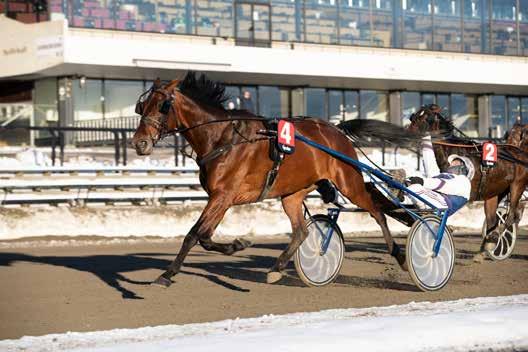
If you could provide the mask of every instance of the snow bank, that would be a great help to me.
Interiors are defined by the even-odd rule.
[[[147,236],[173,237],[184,236],[198,219],[205,205],[205,202],[162,206],[112,206],[90,207],[54,207],[0,208],[0,240],[4,240],[42,236],[101,236],[114,237]],[[269,236],[282,235],[291,232],[290,223],[279,202],[264,202],[266,203],[233,207],[228,212],[216,232],[216,236],[226,237],[239,236]],[[357,236],[365,233],[381,235],[377,223],[365,212],[343,213],[340,217],[339,224],[344,234]],[[456,213],[448,222],[452,226],[479,231],[484,221],[484,212],[481,204],[473,203]],[[389,228],[395,233],[406,233],[409,228],[389,218]],[[321,202],[312,202],[310,208],[312,213],[326,213],[326,209]],[[525,213],[520,225],[528,224],[528,212]]]
[[[0,156],[0,169],[27,168],[33,168],[48,167],[52,165],[49,148],[15,147],[1,147],[4,153],[15,155],[11,157]],[[359,153],[359,160],[372,166],[371,160],[379,166],[390,168],[404,168],[408,174],[415,174],[417,162],[415,154],[402,149],[387,148],[385,155],[385,162],[383,165],[383,155],[381,149],[371,148],[363,148],[368,158]],[[110,154],[113,153],[113,149],[107,148],[76,148],[68,147],[64,167],[68,167],[77,168],[115,166],[115,162],[112,157],[103,158],[100,154],[105,151]],[[134,167],[174,167],[174,156],[161,156],[155,153],[153,156],[137,157],[133,154],[129,155],[129,166]],[[187,158],[185,161],[191,165],[196,165],[193,161]],[[183,161],[180,155],[180,166]]]
[[[314,313],[300,313],[277,316],[269,315],[257,318],[228,320],[211,323],[149,327],[134,329],[120,329],[98,332],[55,334],[38,337],[24,337],[20,339],[0,341],[0,351],[92,351],[96,352],[111,351],[115,352],[148,351],[213,351],[248,352],[290,351],[317,352],[322,350],[341,351],[464,351],[495,350],[518,351],[528,349],[528,295],[479,298],[434,303],[426,302],[384,307],[328,310]]]

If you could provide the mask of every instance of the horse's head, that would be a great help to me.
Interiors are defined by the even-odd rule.
[[[507,144],[511,144],[523,149],[528,149],[528,124],[524,124],[516,123],[512,128],[507,134]]]
[[[447,134],[452,132],[453,128],[452,121],[441,113],[441,108],[435,104],[432,104],[423,106],[416,112],[409,117],[411,122],[407,129],[413,132],[422,134],[426,133],[437,134]]]
[[[175,112],[173,104],[175,97],[175,87],[177,80],[163,86],[159,79],[155,80],[151,88],[142,94],[137,100],[135,112],[141,116],[140,123],[132,139],[132,143],[138,155],[151,155],[154,146],[166,132],[176,128],[176,121],[174,117]]]

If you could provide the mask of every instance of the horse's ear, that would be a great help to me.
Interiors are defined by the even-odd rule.
[[[161,80],[159,77],[155,79],[153,83],[153,86],[156,88],[160,88],[162,84]]]
[[[441,109],[439,105],[435,104],[431,104],[429,107],[430,110],[435,113],[440,113],[442,109]]]

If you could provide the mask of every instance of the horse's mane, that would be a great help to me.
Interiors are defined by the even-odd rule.
[[[450,118],[445,117],[443,114],[439,113],[440,121],[440,128],[441,130],[446,132],[452,134],[454,130],[454,125],[452,119]]]
[[[223,105],[229,98],[225,91],[225,86],[222,84],[209,79],[203,74],[197,77],[196,73],[193,71],[188,71],[184,79],[177,85],[180,92],[193,100],[200,102],[209,106],[225,110]]]
[[[381,142],[402,146],[409,145],[414,145],[422,139],[423,135],[411,132],[404,128],[384,121],[360,119],[355,119],[342,122],[336,126],[346,133],[345,134],[354,140],[360,141],[364,141],[367,139],[375,140]]]

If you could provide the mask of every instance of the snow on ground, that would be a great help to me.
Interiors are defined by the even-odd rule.
[[[158,236],[168,238],[185,236],[198,219],[206,202],[188,203],[176,205],[160,206],[116,206],[84,207],[36,207],[7,209],[0,207],[0,241],[43,236],[97,236],[125,238],[130,237]],[[239,206],[229,209],[220,225],[215,231],[216,238],[228,238],[246,236],[281,236],[291,232],[291,225],[279,202],[267,201],[263,203]],[[340,214],[339,225],[344,234],[351,237],[369,235],[381,236],[379,225],[365,211]],[[484,212],[481,204],[476,203],[466,206],[449,219],[448,225],[465,230],[480,233],[484,220]],[[410,229],[389,217],[388,224],[394,234],[406,234]],[[321,202],[317,203],[308,203],[312,214],[326,213],[326,206]],[[528,223],[528,212],[524,212],[520,225],[525,227]]]
[[[27,168],[39,168],[52,166],[52,162],[49,148],[13,147],[1,147],[4,153],[14,154],[14,157],[0,156],[0,169]],[[383,164],[383,155],[381,149],[368,148],[364,148],[368,159],[363,155],[359,154],[359,160],[370,165],[372,161],[380,166],[391,168],[404,168],[408,174],[415,174],[417,163],[416,154],[400,149],[387,148],[385,155],[385,164]],[[97,153],[106,149],[103,148],[94,149],[88,148],[70,148],[66,148],[69,154],[73,154],[64,162],[64,167],[79,168],[89,167],[93,168],[102,167],[115,166],[113,160],[103,160],[98,158]],[[129,167],[174,167],[174,156],[162,158],[157,157],[155,153],[151,156],[141,157],[135,157],[129,160]],[[194,168],[196,164],[187,158],[187,163]]]
[[[169,351],[221,351],[238,352],[301,351],[305,352],[326,350],[331,351],[470,351],[517,351],[528,350],[528,295],[467,299],[434,303],[426,302],[384,307],[327,310],[313,313],[300,313],[278,316],[268,315],[257,318],[228,320],[209,323],[148,327],[136,329],[120,329],[98,332],[57,334],[0,341],[0,351],[66,351],[122,352],[140,351],[144,352]]]

